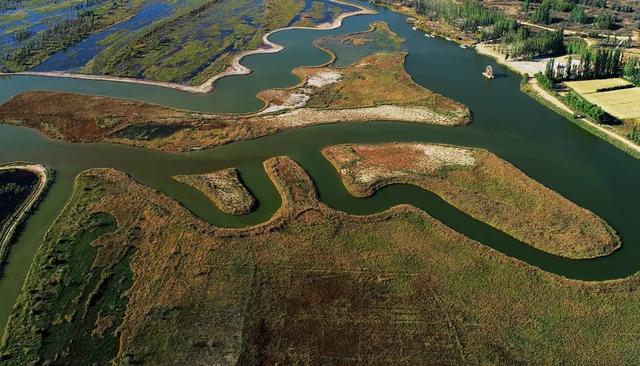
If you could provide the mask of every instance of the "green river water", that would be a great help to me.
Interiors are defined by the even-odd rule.
[[[313,40],[321,36],[366,30],[373,20],[386,20],[393,30],[406,39],[406,69],[419,84],[467,105],[473,111],[473,123],[468,126],[454,128],[405,123],[375,122],[324,125],[286,131],[278,134],[198,152],[174,154],[111,144],[74,144],[51,140],[32,130],[0,124],[0,163],[20,160],[45,164],[56,171],[56,180],[34,214],[29,218],[11,250],[0,283],[0,334],[3,329],[42,238],[69,198],[75,176],[83,170],[98,167],[112,167],[126,172],[138,181],[174,198],[202,219],[219,226],[240,227],[268,220],[280,205],[280,197],[262,168],[264,159],[280,155],[290,156],[308,171],[317,186],[321,199],[331,207],[354,214],[376,213],[400,203],[410,203],[424,210],[454,229],[493,248],[550,272],[577,279],[600,280],[626,277],[640,270],[640,234],[633,219],[636,207],[640,207],[640,197],[635,195],[634,183],[640,178],[640,163],[634,158],[574,125],[519,91],[520,76],[507,70],[488,58],[444,40],[428,38],[404,22],[405,16],[377,7],[378,14],[347,18],[341,28],[332,31],[288,30],[276,33],[270,39],[287,47],[282,53],[246,57],[242,63],[255,71],[250,75],[229,77],[219,80],[213,94],[197,95],[164,88],[120,83],[43,77],[17,76],[0,78],[0,103],[21,92],[33,90],[54,90],[121,97],[199,111],[234,113],[259,110],[263,104],[254,96],[262,89],[295,85],[298,80],[289,72],[299,65],[317,65],[330,60],[327,53],[313,46]],[[486,148],[515,165],[534,179],[602,217],[618,232],[624,242],[622,248],[609,256],[591,260],[572,260],[544,253],[469,217],[430,193],[410,185],[394,185],[382,189],[370,198],[361,199],[349,195],[333,168],[320,154],[322,146],[353,142],[386,142],[390,141],[423,141]],[[171,180],[171,176],[215,171],[226,167],[238,167],[244,180],[259,202],[257,210],[249,215],[231,216],[220,213],[200,192]],[[336,51],[340,64],[348,64],[363,56],[362,52],[344,47]],[[487,64],[493,65],[498,77],[489,82],[481,74]]]

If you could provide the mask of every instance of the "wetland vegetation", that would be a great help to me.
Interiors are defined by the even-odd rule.
[[[487,151],[450,146],[413,143],[368,145],[345,145],[333,146],[323,149],[323,154],[333,163],[350,193],[359,197],[371,196],[378,189],[387,185],[401,183],[411,183],[433,192],[464,212],[542,250],[558,255],[574,258],[590,258],[609,254],[620,246],[620,240],[609,225],[591,212],[583,209],[528,177],[515,167]]]
[[[379,36],[398,41],[392,52],[370,54],[344,68],[331,64],[309,67],[303,56],[316,51],[306,30],[283,32],[273,37],[297,52],[289,55],[260,55],[244,61],[256,71],[254,75],[221,80],[216,92],[245,87],[244,78],[269,87],[259,95],[266,105],[254,114],[247,90],[234,103],[244,103],[247,114],[231,115],[194,112],[123,99],[56,92],[17,93],[21,87],[8,91],[15,97],[0,107],[0,119],[15,125],[36,129],[59,141],[51,141],[20,127],[0,126],[1,159],[34,158],[61,170],[61,182],[30,228],[41,228],[33,238],[22,237],[14,252],[20,254],[31,240],[35,256],[14,257],[14,264],[33,264],[0,343],[0,362],[9,365],[38,364],[317,364],[340,363],[395,364],[637,364],[640,351],[640,290],[636,224],[629,219],[639,203],[627,182],[638,177],[637,162],[519,95],[518,83],[508,71],[490,82],[479,75],[487,59],[406,29],[405,18],[390,12],[350,23],[343,45],[374,44]],[[216,172],[237,198],[217,206],[240,209],[251,191],[257,202],[251,214],[227,216],[210,205],[224,190],[211,191],[210,172]],[[10,275],[1,279],[3,313],[14,304],[4,301],[19,291],[23,278],[13,265]],[[291,23],[320,19],[318,7],[308,0]],[[62,141],[112,142],[149,148],[104,144],[75,144]],[[598,214],[612,224],[626,241],[618,250],[620,239]],[[217,145],[217,149],[178,154],[162,152],[197,150]],[[271,61],[267,75],[260,73],[264,60]],[[336,173],[341,174],[349,191],[366,199],[350,196]],[[402,120],[415,123],[367,122],[371,120]],[[191,184],[180,184],[175,177],[191,177]],[[17,282],[17,290],[4,288],[8,280]],[[352,121],[348,123],[292,129],[319,124]],[[370,19],[390,21],[370,26]],[[568,259],[604,256],[593,260]]]
[[[108,361],[113,358],[116,363],[208,364],[318,363],[350,360],[380,364],[413,364],[417,362],[510,363],[541,361],[548,363],[571,363],[594,362],[612,364],[637,362],[639,344],[626,334],[636,334],[640,298],[636,277],[617,282],[587,283],[570,280],[542,271],[505,256],[463,236],[423,212],[405,205],[371,216],[351,216],[331,209],[318,201],[312,181],[295,162],[285,157],[266,160],[265,167],[282,196],[283,206],[269,223],[243,229],[220,229],[201,222],[174,201],[113,170],[91,170],[78,176],[70,203],[47,236],[11,320],[1,351],[3,363]]]
[[[139,11],[144,1],[140,0],[131,1],[117,0],[112,1],[98,0],[70,1],[60,5],[55,1],[38,2],[45,6],[28,11],[44,13],[43,16],[52,15],[54,20],[57,12],[63,11],[62,19],[53,22],[50,26],[45,22],[42,29],[38,31],[32,31],[29,24],[17,29],[13,36],[16,42],[15,46],[6,50],[6,46],[0,48],[4,53],[0,59],[0,71],[7,72],[23,71],[41,63],[56,52],[80,42],[89,35],[124,20]],[[42,21],[40,16],[34,18],[38,21]]]
[[[299,85],[291,88],[266,90],[258,95],[267,105],[261,112],[235,116],[189,112],[144,103],[104,97],[52,92],[34,92],[21,94],[0,106],[0,119],[8,123],[36,128],[51,137],[76,142],[91,142],[106,141],[173,151],[200,149],[258,137],[287,129],[325,123],[376,120],[401,120],[412,122],[453,126],[470,123],[470,112],[465,106],[416,84],[406,72],[403,65],[405,53],[375,53],[346,68],[320,67],[300,67],[292,72],[301,79]]]
[[[288,26],[316,26],[322,22],[331,21],[333,17],[306,16],[304,4],[309,3],[322,14],[325,7],[335,9],[330,13],[337,16],[344,9],[327,1],[283,0],[215,0],[213,1],[200,1],[201,5],[185,13],[176,15],[160,22],[141,32],[122,37],[99,54],[84,70],[89,73],[183,83],[199,85],[230,66],[234,57],[242,52],[258,48],[262,45],[264,36],[271,31]]]

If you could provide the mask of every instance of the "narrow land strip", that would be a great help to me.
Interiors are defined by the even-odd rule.
[[[21,206],[17,208],[13,214],[7,218],[6,224],[0,227],[0,269],[4,263],[7,254],[9,250],[11,241],[19,225],[25,220],[29,213],[35,206],[44,193],[50,182],[51,178],[50,174],[44,166],[39,164],[21,164],[12,164],[0,166],[0,170],[14,170],[14,169],[31,171],[39,177],[37,186]]]

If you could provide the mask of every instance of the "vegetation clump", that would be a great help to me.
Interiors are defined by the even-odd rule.
[[[254,207],[256,202],[253,196],[245,186],[241,180],[238,170],[234,168],[230,168],[213,173],[198,175],[185,175],[173,177],[178,181],[197,188],[223,212],[229,214],[236,215],[249,213]]]
[[[399,51],[405,41],[404,39],[390,29],[388,23],[381,21],[372,22],[369,30],[362,32],[343,35],[337,35],[321,38],[317,43],[324,48],[330,48],[330,44],[334,42],[356,46],[372,45],[377,51]]]
[[[29,170],[13,169],[0,169],[0,201],[2,204],[0,207],[0,226],[4,225],[7,218],[12,215],[15,211],[31,194],[37,186],[40,177],[35,173]]]

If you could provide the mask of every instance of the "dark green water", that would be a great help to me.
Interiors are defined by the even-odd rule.
[[[298,80],[289,72],[296,66],[322,64],[330,57],[311,43],[320,36],[366,30],[371,21],[384,20],[407,41],[407,70],[421,85],[466,104],[474,112],[471,126],[452,128],[403,123],[375,122],[325,125],[287,131],[276,135],[192,153],[171,154],[124,146],[103,144],[71,144],[47,139],[32,130],[0,125],[0,163],[18,160],[42,163],[56,170],[56,181],[10,252],[9,261],[0,283],[0,324],[4,325],[42,237],[70,195],[74,177],[83,170],[96,167],[112,167],[126,172],[138,181],[176,199],[201,218],[219,226],[239,227],[267,220],[280,205],[280,198],[261,167],[266,158],[281,155],[291,156],[309,172],[317,186],[322,200],[332,207],[354,214],[367,214],[381,211],[399,203],[409,203],[421,208],[454,229],[502,252],[548,271],[569,277],[588,280],[603,280],[629,276],[640,269],[640,234],[635,226],[634,213],[640,202],[633,185],[640,177],[640,165],[637,160],[577,127],[519,92],[519,76],[497,65],[490,59],[442,40],[427,38],[404,23],[404,16],[379,8],[379,15],[348,18],[341,29],[330,31],[293,30],[275,33],[271,39],[288,47],[283,53],[248,57],[242,63],[255,71],[249,75],[224,78],[216,84],[216,91],[208,95],[196,95],[154,87],[117,83],[37,77],[10,77],[0,80],[0,101],[27,90],[59,90],[136,99],[180,108],[214,112],[246,112],[259,109],[262,103],[254,97],[259,90],[294,85]],[[594,260],[571,260],[544,253],[472,219],[430,193],[412,186],[398,185],[386,187],[367,199],[354,198],[347,193],[330,164],[319,155],[322,146],[352,142],[385,142],[390,141],[426,141],[485,148],[514,164],[530,176],[582,206],[595,212],[612,225],[623,239],[623,247],[612,255]],[[261,204],[254,213],[238,217],[222,214],[198,192],[171,180],[172,175],[208,172],[234,166],[239,168],[244,179]],[[489,82],[480,75],[486,64],[492,64],[499,77]],[[337,51],[341,62],[356,59],[360,54],[345,48]]]

